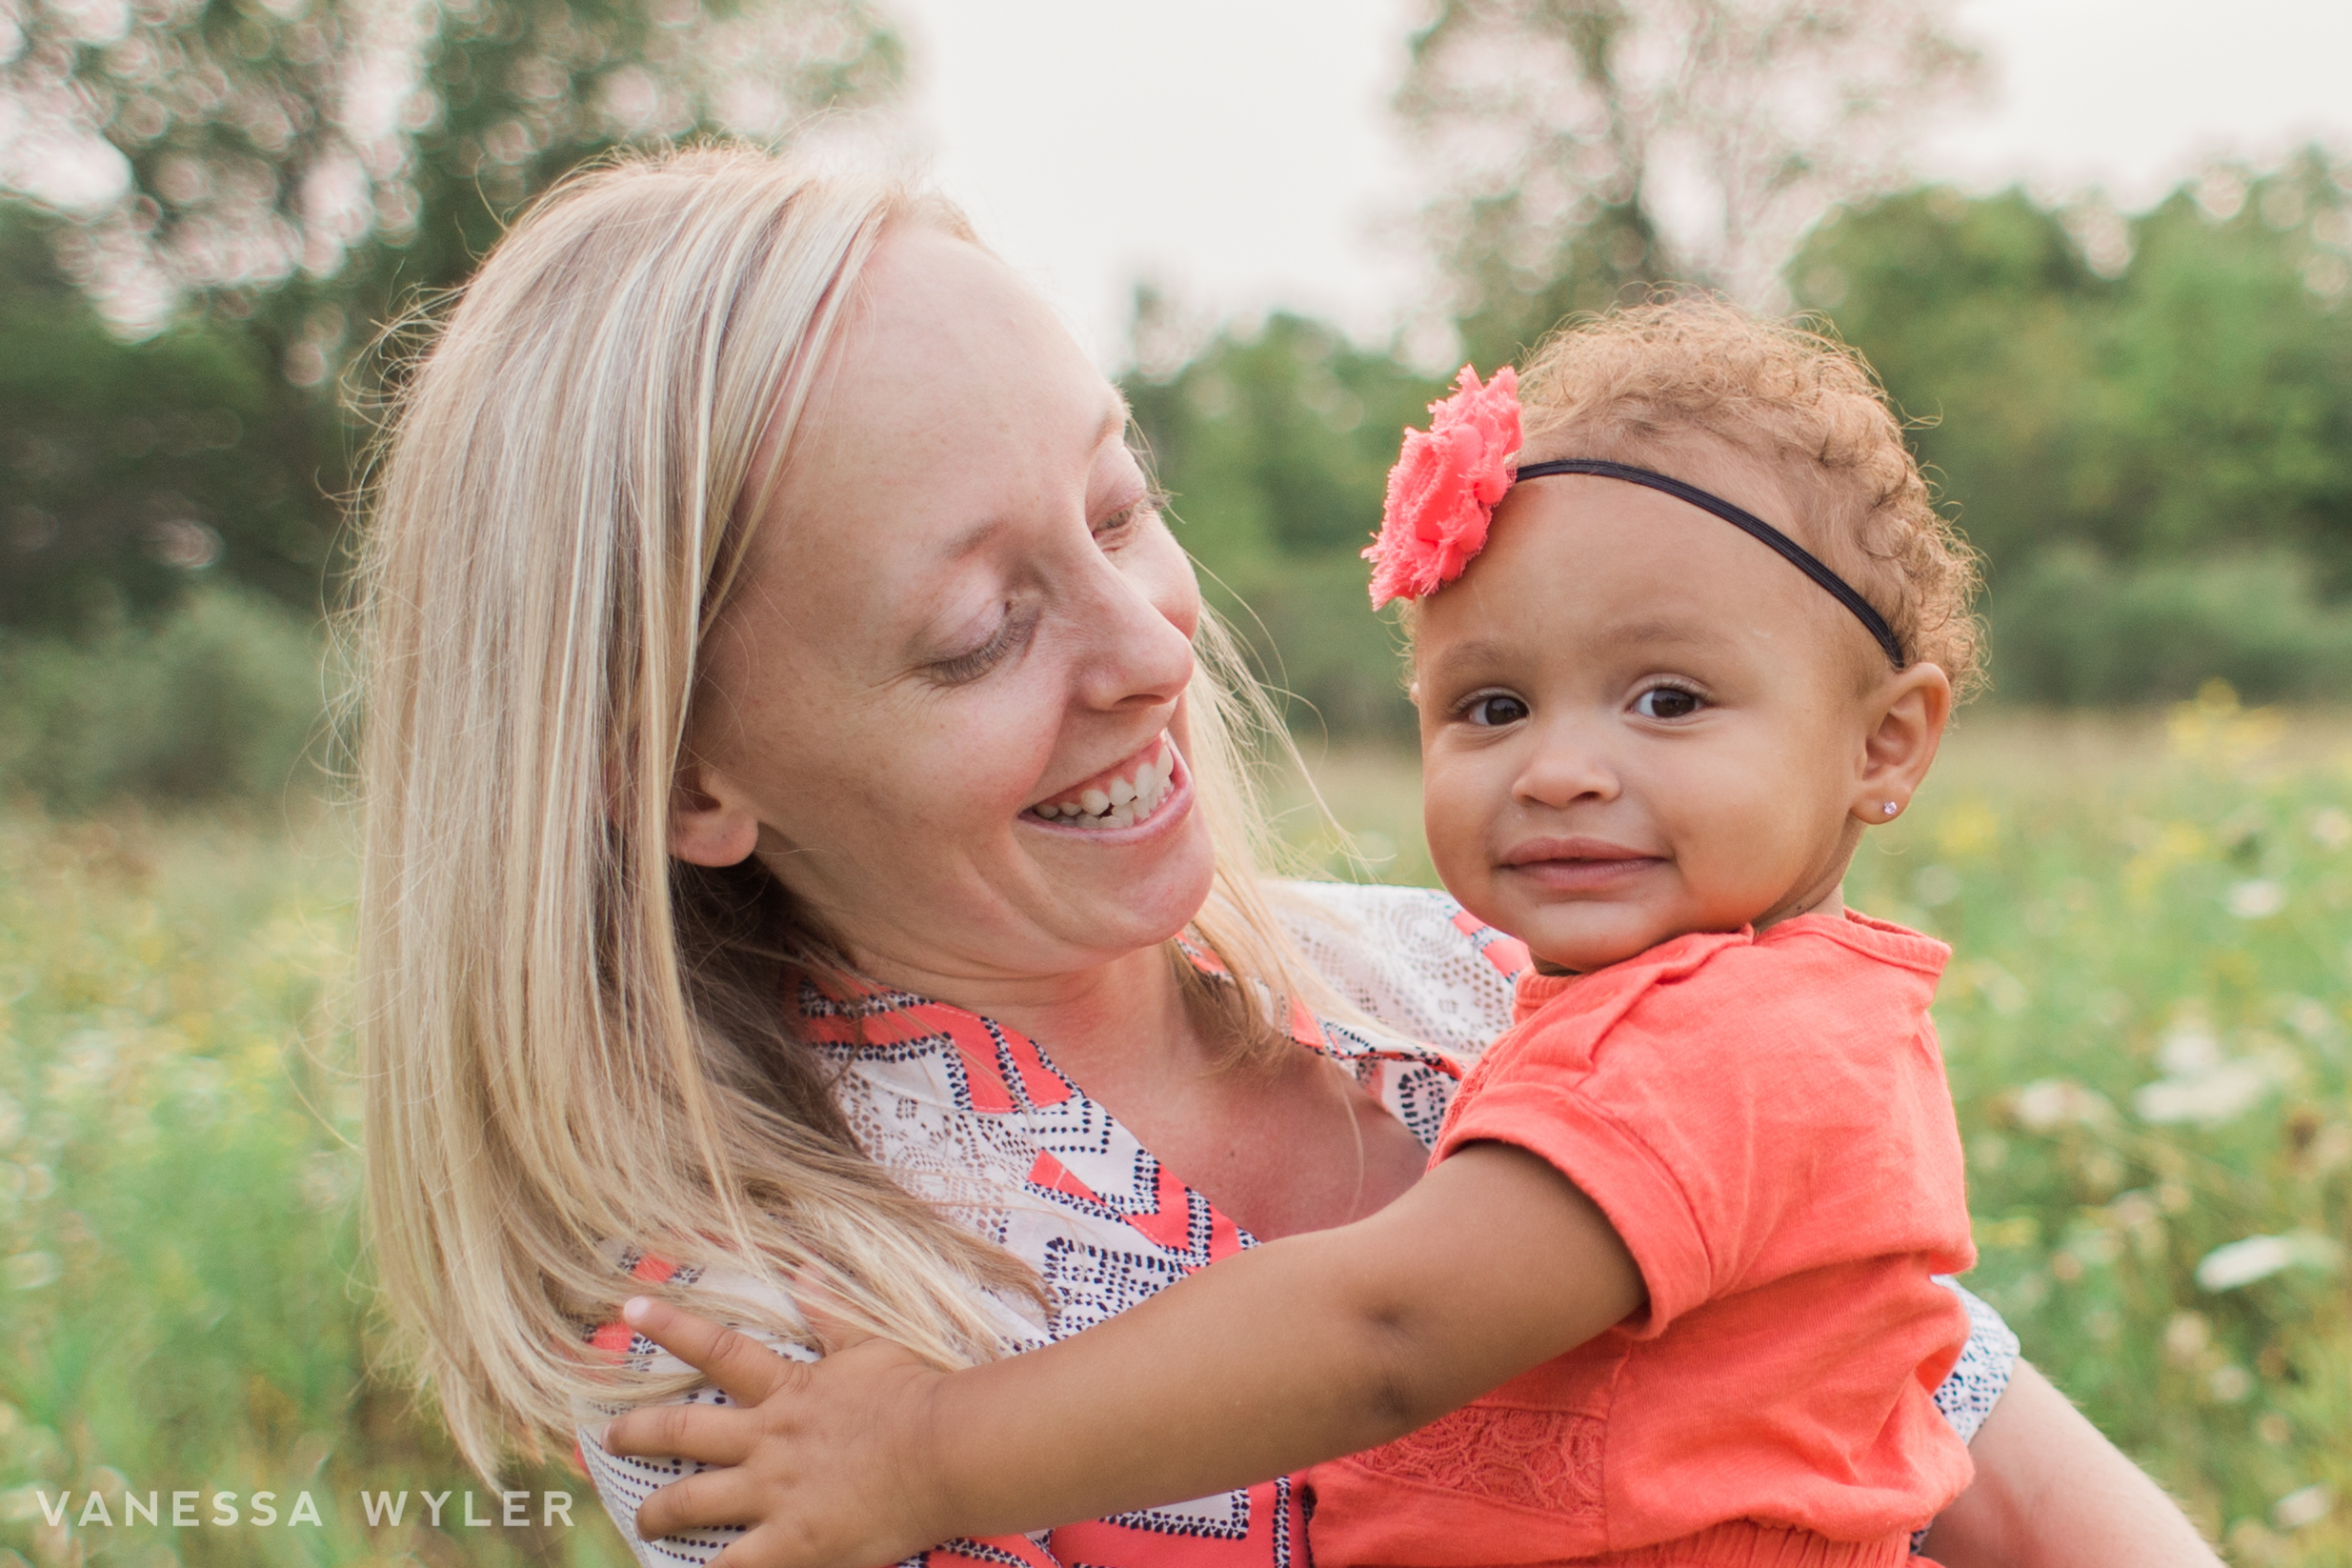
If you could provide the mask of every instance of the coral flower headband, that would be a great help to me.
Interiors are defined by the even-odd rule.
[[[1561,474],[1596,475],[1644,485],[1712,513],[1765,543],[1824,589],[1862,623],[1900,671],[1905,664],[1900,643],[1882,615],[1845,580],[1782,532],[1729,501],[1663,473],[1601,459],[1571,458],[1513,467],[1522,435],[1515,370],[1505,365],[1482,387],[1471,366],[1463,367],[1454,393],[1432,406],[1430,430],[1407,430],[1398,460],[1389,474],[1382,527],[1376,542],[1361,553],[1375,564],[1370,594],[1376,611],[1393,599],[1420,599],[1457,576],[1485,544],[1494,508],[1517,480]]]

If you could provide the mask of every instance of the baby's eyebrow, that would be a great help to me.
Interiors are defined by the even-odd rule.
[[[1622,623],[1605,629],[1600,635],[1613,645],[1623,644],[1653,645],[1662,644],[1698,647],[1725,647],[1732,641],[1719,631],[1701,623],[1668,616]]]
[[[1445,644],[1431,659],[1426,674],[1434,680],[1451,674],[1458,666],[1490,667],[1506,663],[1523,652],[1506,640],[1475,637],[1468,640]]]

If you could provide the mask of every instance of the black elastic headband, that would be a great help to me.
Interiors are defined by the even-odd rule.
[[[1539,462],[1517,469],[1514,480],[1562,474],[1583,474],[1609,477],[1652,488],[1719,516],[1774,549],[1845,606],[1874,636],[1898,671],[1906,666],[1900,644],[1885,619],[1862,595],[1816,556],[1780,531],[1740,507],[1680,480],[1652,471],[1601,459],[1573,458]]]

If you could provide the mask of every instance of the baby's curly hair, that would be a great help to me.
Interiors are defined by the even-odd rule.
[[[1876,376],[1855,350],[1801,323],[1759,318],[1715,295],[1660,294],[1639,305],[1572,319],[1540,343],[1518,376],[1525,434],[1521,463],[1575,455],[1670,469],[1672,445],[1678,435],[1700,432],[1781,471],[1815,525],[1800,534],[1884,614],[1909,662],[1933,661],[1950,676],[1958,697],[1981,684],[1981,629],[1970,608],[1980,580],[1977,554],[1934,505],[1918,462]]]

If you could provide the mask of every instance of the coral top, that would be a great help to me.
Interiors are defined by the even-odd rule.
[[[787,998],[798,1027],[832,1071],[834,1098],[859,1143],[897,1183],[1031,1266],[1052,1290],[1055,1311],[1043,1329],[1007,1326],[1023,1348],[1083,1332],[1256,1239],[1156,1158],[1135,1135],[1056,1068],[1049,1043],[936,1000],[895,994],[849,1011],[804,988]],[[1508,1028],[1524,947],[1477,920],[1440,890],[1275,883],[1276,907],[1310,966],[1379,1026],[1295,1017],[1299,1046],[1337,1059],[1422,1142],[1433,1148],[1467,1064]],[[945,1543],[911,1558],[909,1568],[1295,1568],[1306,1564],[1303,1478],[1286,1476],[1209,1498],[1071,1524],[1034,1536]],[[596,1433],[621,1407],[580,1399],[580,1454],[618,1534],[645,1568],[694,1568],[716,1558],[743,1530],[718,1527],[646,1541],[634,1532],[634,1512],[654,1488],[707,1467],[697,1461],[607,1455]],[[2007,1386],[2018,1345],[1995,1313],[1953,1286],[1979,1328],[1937,1399],[1961,1440],[1979,1429]],[[618,1272],[690,1289],[715,1317],[734,1317],[730,1298],[750,1296],[790,1313],[790,1303],[720,1260],[671,1262],[615,1239],[610,1254]],[[580,1326],[584,1340],[648,1370],[686,1373],[686,1365],[616,1320]],[[728,1397],[705,1383],[673,1395],[672,1403],[726,1404]],[[812,1359],[814,1350],[747,1330],[784,1356]]]
[[[1904,928],[1849,914],[1802,915],[1762,933],[1690,934],[1584,977],[1521,977],[1512,1030],[1493,1046],[1459,1090],[1432,1157],[1484,1139],[1518,1145],[1549,1161],[1604,1210],[1631,1252],[1648,1288],[1648,1307],[1607,1333],[1402,1440],[1313,1470],[1312,1556],[1320,1568],[1341,1565],[1493,1565],[1590,1561],[1630,1564],[1902,1564],[1910,1538],[1968,1484],[1970,1457],[1932,1399],[1970,1335],[1965,1309],[1933,1276],[1973,1264],[1961,1151],[1928,1005],[1950,950]]]

